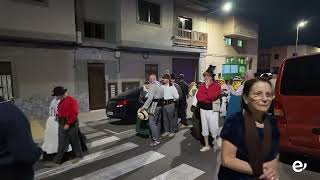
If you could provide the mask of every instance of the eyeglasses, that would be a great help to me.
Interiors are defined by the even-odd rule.
[[[267,93],[265,94],[261,92],[257,92],[259,93],[253,93],[251,97],[256,100],[262,100],[264,97],[268,100],[272,100],[273,98],[273,94],[271,93]]]

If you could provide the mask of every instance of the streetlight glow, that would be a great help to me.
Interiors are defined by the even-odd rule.
[[[232,8],[232,2],[227,2],[222,6],[222,10],[225,12],[230,12]]]
[[[302,21],[300,22],[299,22],[297,26],[299,27],[303,27],[307,25],[308,21]]]

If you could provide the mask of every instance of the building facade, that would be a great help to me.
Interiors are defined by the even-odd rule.
[[[175,0],[78,0],[74,1],[52,0],[2,0],[0,4],[0,17],[1,21],[0,28],[0,74],[2,79],[0,93],[8,98],[15,97],[15,103],[29,115],[44,118],[47,113],[47,107],[51,98],[51,91],[54,86],[61,85],[65,86],[70,94],[77,98],[82,111],[86,111],[105,108],[107,100],[126,90],[141,86],[146,80],[148,74],[154,73],[160,78],[163,74],[168,72],[177,74],[184,73],[188,83],[202,79],[202,73],[211,64],[217,66],[217,75],[228,79],[236,75],[242,75],[248,69],[256,70],[257,65],[258,29],[257,25],[237,17],[221,17],[217,15],[206,15],[210,10],[204,5],[195,1]]]
[[[302,45],[298,45],[297,48],[297,54],[296,51],[296,47],[294,46],[287,46],[273,47],[269,49],[263,49],[259,50],[258,67],[257,73],[267,73],[269,72],[272,73],[277,73],[281,64],[284,59],[296,56],[297,55],[304,55],[316,53],[320,52],[320,48],[314,47],[315,46]]]

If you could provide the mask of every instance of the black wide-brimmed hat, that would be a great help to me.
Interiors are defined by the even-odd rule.
[[[64,95],[67,90],[68,89],[63,88],[65,87],[59,86],[57,87],[56,87],[51,91],[53,92],[52,96],[60,96]]]
[[[172,80],[176,80],[176,76],[173,72],[172,74],[170,74]]]
[[[208,75],[209,75],[214,78],[216,74],[214,73],[216,66],[210,65],[207,70],[203,73],[203,76]]]

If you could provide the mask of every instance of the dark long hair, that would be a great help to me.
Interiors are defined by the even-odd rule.
[[[243,96],[247,96],[248,97],[252,89],[253,85],[259,82],[264,82],[270,85],[271,88],[272,86],[272,85],[270,81],[268,79],[259,77],[257,78],[256,78],[249,80],[244,83],[243,93],[241,98],[241,105],[242,109],[243,109],[248,112],[250,112],[250,111],[247,104],[244,102],[244,98]]]

